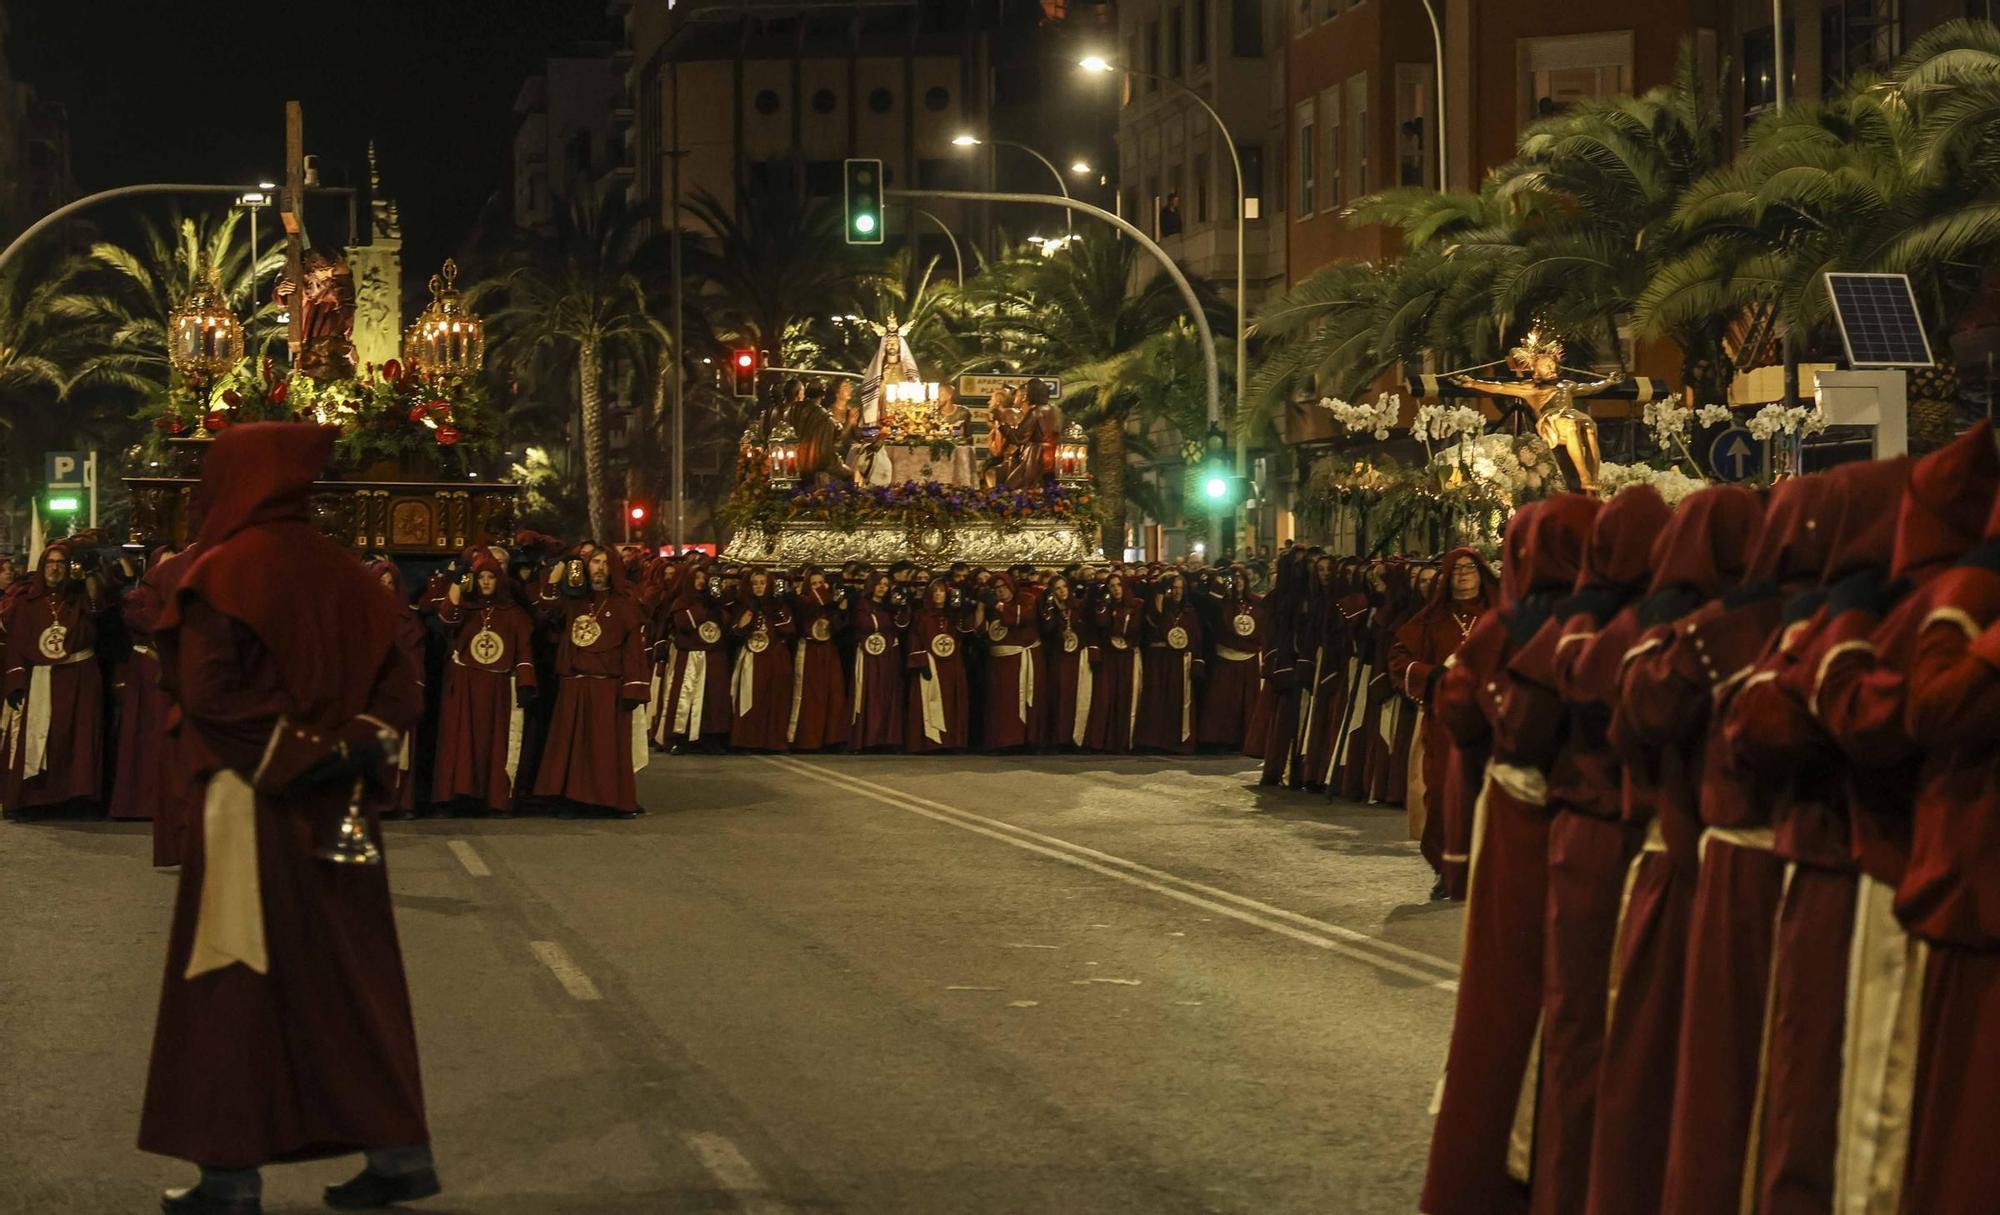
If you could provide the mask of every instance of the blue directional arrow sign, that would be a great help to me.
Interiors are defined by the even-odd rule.
[[[1708,462],[1715,475],[1725,481],[1740,482],[1755,476],[1762,470],[1765,457],[1763,444],[1757,441],[1746,428],[1732,426],[1715,435],[1709,446]]]

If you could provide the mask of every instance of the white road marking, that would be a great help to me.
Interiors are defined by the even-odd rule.
[[[943,990],[950,991],[995,992],[1003,990],[1002,988],[990,986],[960,985],[947,985]]]
[[[529,949],[553,974],[571,996],[580,1001],[596,1001],[602,999],[602,995],[594,983],[570,957],[559,943],[551,941],[529,941]]]
[[[448,841],[448,847],[459,860],[468,873],[475,877],[492,877],[491,870],[466,840],[453,839]]]
[[[1142,985],[1142,980],[1127,978],[1092,977],[1084,979],[1072,980],[1072,985],[1081,985],[1100,984],[1130,986]]]
[[[1076,866],[1387,971],[1445,992],[1456,992],[1457,980],[1436,974],[1456,975],[1458,967],[1448,960],[1364,933],[1315,919],[1078,844],[900,791],[788,756],[758,756],[764,762],[847,789],[875,801]]]
[[[1039,1002],[1032,1000],[1017,1000],[1009,1002],[1008,1007],[1013,1008],[1031,1008],[1039,1006]]]
[[[684,1141],[700,1162],[744,1212],[754,1215],[790,1215],[792,1208],[776,1197],[770,1186],[730,1140],[718,1134],[702,1132],[686,1135]]]
[[[1048,944],[1011,943],[1004,946],[1005,948],[1016,949],[1057,950],[1062,947],[1058,945]]]

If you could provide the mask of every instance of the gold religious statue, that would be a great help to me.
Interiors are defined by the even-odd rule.
[[[1574,400],[1600,393],[1620,382],[1614,378],[1580,381],[1561,378],[1563,346],[1558,336],[1544,334],[1538,322],[1506,359],[1507,367],[1528,380],[1487,380],[1460,374],[1449,377],[1451,382],[1492,395],[1519,398],[1537,414],[1536,431],[1561,465],[1571,491],[1598,494],[1601,459],[1595,422]]]

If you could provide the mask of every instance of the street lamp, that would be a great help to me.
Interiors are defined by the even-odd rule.
[[[1071,172],[1080,175],[1088,175],[1091,170],[1091,166],[1087,162],[1080,160],[1076,160],[1070,166]]]
[[[1070,194],[1063,174],[1051,160],[1028,145],[1008,140],[983,140],[969,133],[961,133],[952,139],[953,146],[968,148],[985,145],[1010,147],[1026,153],[1042,163],[1052,174],[1063,197],[1069,198]],[[1066,225],[1073,229],[1073,217],[1065,210]]]
[[[258,270],[258,214],[264,207],[272,205],[275,200],[271,192],[276,189],[275,183],[259,182],[257,190],[244,192],[236,198],[235,203],[237,207],[249,210],[251,216],[249,237],[250,251],[249,281],[250,309],[254,314],[257,304]]]
[[[1219,114],[1199,92],[1178,79],[1127,68],[1129,74],[1163,82],[1178,88],[1194,100],[1211,118],[1230,152],[1236,185],[1236,329],[1235,337],[1236,417],[1234,447],[1234,472],[1240,478],[1248,473],[1248,461],[1242,424],[1247,376],[1247,304],[1245,243],[1247,199],[1240,155],[1232,134]],[[1092,55],[1080,60],[1079,66],[1087,71],[1108,74],[1118,70],[1102,56]]]

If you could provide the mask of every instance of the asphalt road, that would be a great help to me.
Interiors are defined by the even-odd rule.
[[[1169,1215],[1184,1212],[1340,1215],[1413,1211],[1452,1005],[1461,912],[1425,901],[1429,878],[1396,812],[1259,789],[1241,760],[725,756],[658,759],[641,777],[643,820],[432,820],[391,826],[390,862],[445,1195],[414,1208],[438,1213],[839,1212],[855,1215]],[[145,825],[0,823],[0,1212],[145,1212],[190,1170],[133,1147],[175,875],[150,869]],[[342,1161],[267,1170],[266,1211],[318,1211],[318,1187],[356,1167]]]

